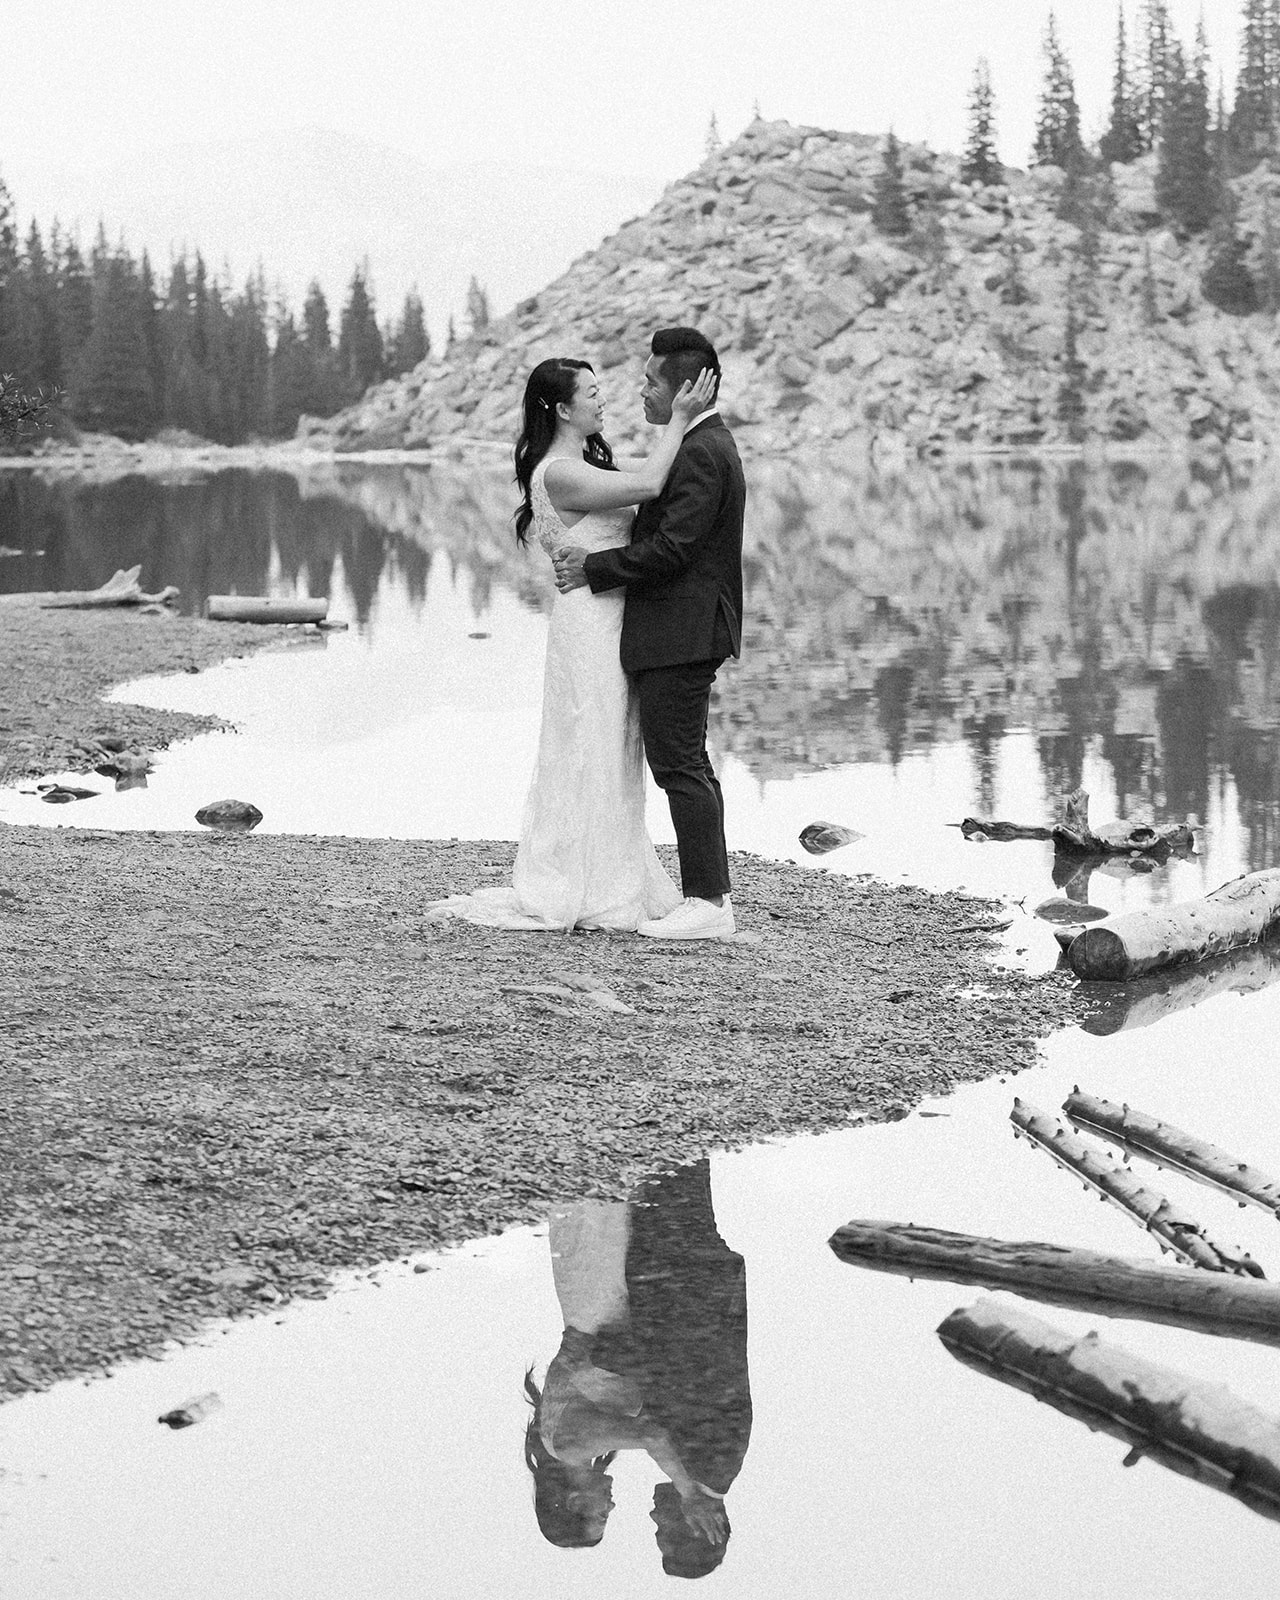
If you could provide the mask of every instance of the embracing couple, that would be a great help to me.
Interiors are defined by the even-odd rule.
[[[523,546],[531,531],[555,564],[557,593],[549,624],[540,742],[511,885],[444,900],[435,910],[495,926],[534,929],[603,928],[669,939],[728,939],[734,932],[721,791],[705,747],[710,691],[723,660],[740,654],[744,477],[735,444],[716,407],[721,369],[713,344],[694,328],[668,328],[654,333],[642,390],[645,418],[663,431],[647,460],[622,471],[603,435],[604,403],[594,371],[586,361],[558,358],[539,363],[527,381],[515,464],[523,501],[516,515],[516,537]],[[682,881],[679,892],[661,864],[645,829],[645,760],[670,805]]]

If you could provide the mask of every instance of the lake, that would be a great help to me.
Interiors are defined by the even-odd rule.
[[[1277,860],[1280,700],[1280,475],[1261,466],[1155,461],[915,463],[891,470],[757,463],[751,476],[745,660],[721,673],[710,738],[725,791],[731,845],[822,870],[969,888],[1005,901],[1013,918],[999,958],[1041,971],[1058,958],[1048,925],[1028,913],[1051,895],[1118,909],[1184,898]],[[716,1316],[685,1339],[686,1362],[721,1385],[729,1543],[702,1586],[732,1596],[879,1595],[1204,1597],[1270,1595],[1274,1526],[1228,1497],[1146,1459],[1122,1472],[1123,1445],[954,1360],[933,1330],[979,1291],[884,1277],[837,1262],[825,1241],[850,1216],[880,1216],[1155,1257],[1155,1246],[1008,1131],[1014,1093],[1053,1111],[1074,1084],[1156,1114],[1280,1173],[1280,1076],[1274,1071],[1279,963],[1264,949],[1150,984],[1096,991],[1085,1024],[1046,1041],[1043,1064],[1013,1081],[978,1084],[885,1126],[759,1146],[658,1184],[627,1216],[552,1219],[596,1277],[620,1282],[619,1226],[662,1266],[661,1231],[700,1240],[688,1293]],[[212,1334],[205,1344],[0,1409],[0,1502],[7,1576],[23,1596],[476,1596],[665,1593],[662,1465],[639,1445],[615,1457],[604,1536],[590,1549],[559,1549],[538,1522],[524,1447],[527,1367],[540,1387],[564,1342],[566,1250],[544,1228],[350,1279],[330,1301]],[[197,806],[230,793],[260,805],[264,831],[515,838],[533,754],[549,588],[545,558],[513,549],[503,467],[336,464],[292,474],[235,472],[90,483],[25,469],[1,479],[0,589],[81,588],[141,561],[144,588],[179,584],[185,610],[218,592],[326,595],[350,628],[301,648],[126,687],[117,697],[222,714],[239,726],[163,752],[148,786],[57,808],[14,790],[0,792],[0,820],[97,827],[193,827]],[[973,844],[954,825],[967,815],[1040,823],[1081,782],[1099,822],[1119,815],[1201,823],[1191,857],[1076,872],[1041,842]],[[1054,1326],[1100,1336],[1276,1414],[1276,1351],[1202,1335],[1030,1306]],[[1141,1174],[1278,1274],[1276,1223],[1175,1175]],[[189,1431],[158,1429],[157,1413],[208,1388],[223,1395],[223,1411]],[[865,836],[829,856],[806,855],[797,834],[813,820],[841,822]],[[679,1295],[648,1319],[669,1334]],[[655,796],[652,832],[672,837]]]

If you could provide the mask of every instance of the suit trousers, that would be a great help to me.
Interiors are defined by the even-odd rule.
[[[703,661],[642,669],[632,674],[638,697],[640,723],[646,758],[654,779],[666,795],[677,840],[682,886],[685,896],[707,899],[730,893],[722,794],[705,746],[711,686],[724,657]]]

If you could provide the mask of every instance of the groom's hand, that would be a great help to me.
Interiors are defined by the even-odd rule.
[[[583,563],[588,552],[582,547],[569,546],[560,550],[554,558],[556,588],[559,592],[565,593],[586,585],[587,580]]]

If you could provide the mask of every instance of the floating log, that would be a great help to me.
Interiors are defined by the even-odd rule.
[[[1091,994],[1082,986],[1080,997],[1090,999],[1093,1008],[1080,1023],[1085,1032],[1102,1038],[1120,1031],[1146,1027],[1221,994],[1256,992],[1280,980],[1280,941],[1237,950],[1195,965],[1171,968],[1126,985],[1102,984]]]
[[[1280,1284],[1233,1274],[1195,1271],[1158,1262],[1109,1256],[1103,1253],[1030,1241],[1012,1242],[887,1221],[854,1220],[836,1230],[829,1242],[835,1254],[846,1263],[898,1275],[973,1284],[1079,1310],[1156,1322],[1221,1336],[1280,1346]]]
[[[1280,1181],[1229,1153],[1174,1126],[1132,1108],[1083,1093],[1077,1087],[1064,1103],[1063,1110],[1073,1123],[1105,1137],[1130,1152],[1161,1166],[1165,1166],[1230,1195],[1242,1203],[1254,1204],[1280,1219]]]
[[[956,1310],[939,1325],[937,1335],[952,1355],[967,1364],[1130,1446],[1124,1465],[1131,1466],[1145,1456],[1174,1471],[1233,1496],[1264,1516],[1280,1521],[1280,1420],[1242,1401],[1226,1387],[1197,1381],[1101,1340],[1094,1331],[1076,1338],[1022,1311],[982,1299],[973,1308]]]
[[[1024,1136],[1047,1152],[1052,1159],[1131,1217],[1169,1249],[1192,1265],[1211,1271],[1263,1277],[1262,1269],[1250,1255],[1224,1249],[1209,1239],[1198,1221],[1162,1194],[1146,1186],[1104,1152],[1069,1132],[1057,1118],[1038,1111],[1017,1097],[1010,1115],[1017,1136]]]
[[[258,623],[317,623],[327,618],[328,598],[311,599],[277,598],[253,596],[210,595],[206,604],[206,615],[211,620],[240,621]]]
[[[962,820],[960,828],[966,838],[978,837],[999,842],[1015,840],[1052,839],[1057,852],[1102,858],[1113,855],[1143,854],[1165,858],[1176,849],[1191,847],[1195,830],[1190,822],[1157,826],[1119,821],[1093,828],[1088,819],[1089,796],[1086,790],[1078,788],[1066,799],[1062,819],[1051,827],[982,820],[969,817]]]
[[[1081,931],[1068,947],[1067,960],[1078,978],[1095,981],[1125,981],[1157,969],[1203,960],[1234,948],[1257,943],[1280,925],[1280,869],[1270,869],[1236,878],[1204,897],[1165,908],[1117,914]]]
[[[42,608],[99,608],[117,606],[165,606],[176,600],[180,592],[175,586],[168,586],[156,593],[143,593],[138,582],[142,566],[138,564],[128,569],[118,569],[113,576],[97,589],[90,591],[58,591],[42,601]]]

